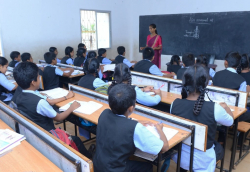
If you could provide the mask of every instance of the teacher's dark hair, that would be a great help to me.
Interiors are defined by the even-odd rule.
[[[157,25],[153,24],[148,25],[152,27],[152,28],[156,29],[155,32],[157,35],[158,33],[158,32],[156,28],[156,26]]]

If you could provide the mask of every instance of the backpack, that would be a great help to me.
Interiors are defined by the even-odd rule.
[[[63,130],[60,129],[60,128],[56,128],[58,129],[52,130],[54,129],[50,130],[50,133],[65,143],[70,146],[74,149],[78,151],[79,151],[75,143],[72,139],[70,135]]]

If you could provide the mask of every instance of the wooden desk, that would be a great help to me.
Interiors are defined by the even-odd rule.
[[[86,75],[83,73],[79,73],[81,74],[73,75],[69,76],[69,78],[71,78],[80,77]]]
[[[90,115],[86,115],[81,113],[77,113],[73,112],[73,114],[77,115],[77,116],[82,118],[95,124],[98,124],[98,119],[100,115],[103,111],[104,110],[109,108],[109,105],[95,100],[85,96],[75,93],[75,97],[56,104],[56,106],[61,107],[70,102],[74,100],[83,101],[93,101],[99,103],[103,105],[102,108],[98,109],[97,111]],[[165,127],[171,128],[175,129],[179,131],[170,141],[169,139],[169,145],[171,149],[173,147],[190,136],[191,133],[187,131],[174,127],[164,124]],[[150,121],[154,123],[157,123],[157,121],[153,120],[147,118],[133,113],[130,117],[139,120],[145,120]]]
[[[20,145],[16,146],[12,151],[1,157],[0,158],[0,170],[1,172],[14,171],[33,171],[40,172],[44,171],[45,172],[50,171],[57,172],[62,171],[48,159],[38,151],[25,140],[23,141],[22,141]],[[10,127],[1,120],[0,121],[0,129],[8,129],[12,130]]]

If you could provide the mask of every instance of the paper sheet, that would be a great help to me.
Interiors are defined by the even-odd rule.
[[[116,65],[114,64],[108,64],[104,66],[104,68],[103,72],[110,71],[114,71]]]
[[[155,95],[155,93],[153,92],[145,92],[146,94],[152,96],[150,95]]]
[[[50,99],[54,99],[61,98],[65,96],[68,96],[66,95],[70,92],[69,91],[61,88],[55,88],[55,89],[44,91],[39,92],[42,93],[48,97]]]

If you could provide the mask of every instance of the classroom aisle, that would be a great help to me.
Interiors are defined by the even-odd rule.
[[[236,168],[237,169],[232,171],[236,172],[250,172],[249,166],[250,160],[250,153]],[[231,153],[230,152],[232,151],[230,151],[232,143],[232,138],[230,135],[229,137],[226,150],[226,154],[225,165],[224,167],[228,168],[229,166]],[[72,123],[68,122],[67,121],[66,126],[67,131],[73,135],[74,135],[75,131],[74,129],[74,125]],[[176,170],[176,165],[171,159],[171,164],[169,169],[168,172],[175,172]],[[91,141],[86,144],[85,145],[87,149],[88,149],[91,144],[94,143],[95,143],[95,141]],[[54,125],[57,127],[61,127],[63,130],[63,124],[58,124],[60,125]],[[237,151],[236,154],[236,161],[239,155],[239,151]],[[82,141],[86,140],[85,138],[80,136],[80,137]],[[215,172],[219,172],[219,169],[216,169]],[[156,168],[154,168],[154,172],[156,172]],[[78,135],[79,137],[79,132]]]

